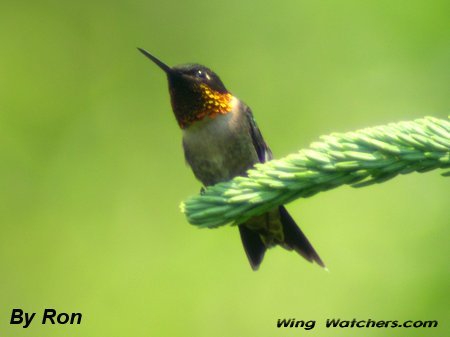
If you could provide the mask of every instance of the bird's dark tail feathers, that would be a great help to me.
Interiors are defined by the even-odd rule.
[[[259,233],[250,229],[246,226],[240,225],[239,228],[242,242],[248,259],[253,270],[257,271],[263,259],[267,248],[263,242]]]
[[[308,261],[316,263],[325,268],[325,265],[309,241],[297,225],[284,206],[279,206],[279,210],[280,218],[283,229],[284,241],[281,245],[285,248],[294,250]],[[242,225],[237,227],[239,227],[241,238],[244,248],[252,269],[257,271],[264,257],[267,248],[262,239],[259,233],[245,226]]]

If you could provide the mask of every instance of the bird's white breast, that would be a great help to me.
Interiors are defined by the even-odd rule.
[[[248,120],[246,115],[240,109],[240,102],[235,98],[233,98],[233,109],[228,113],[223,115],[219,115],[214,118],[206,117],[183,130],[183,143],[186,159],[192,168],[196,177],[206,185],[210,185],[222,181],[228,180],[235,176],[244,174],[246,170],[258,161],[256,152],[254,148],[249,130]]]

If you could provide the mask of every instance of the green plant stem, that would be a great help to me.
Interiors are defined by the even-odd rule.
[[[230,223],[239,224],[256,215],[261,214],[279,205],[284,204],[299,198],[305,198],[346,184],[356,187],[360,187],[389,180],[398,175],[414,172],[424,172],[435,169],[450,167],[450,120],[427,117],[413,121],[396,123],[344,133],[336,133],[320,137],[320,141],[312,143],[309,148],[281,159],[259,164],[248,171],[247,177],[237,177],[228,182],[221,183],[207,188],[201,195],[191,197],[180,205],[190,223],[202,227],[216,227]],[[447,171],[444,176],[449,175]]]

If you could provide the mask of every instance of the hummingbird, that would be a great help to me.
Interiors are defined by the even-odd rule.
[[[144,49],[137,49],[164,71],[167,77],[172,109],[182,133],[182,143],[186,162],[191,168],[195,176],[205,187],[229,180],[237,176],[245,176],[247,170],[257,163],[262,163],[272,159],[272,152],[264,140],[249,106],[229,92],[217,74],[207,67],[197,64],[186,64],[170,67]],[[252,270],[258,270],[267,249],[278,245],[288,250],[295,251],[309,261],[314,262],[325,268],[325,265],[307,238],[297,225],[284,206],[279,206],[262,215],[256,216],[238,225],[242,243]]]

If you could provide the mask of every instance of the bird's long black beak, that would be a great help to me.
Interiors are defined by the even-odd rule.
[[[139,51],[151,60],[163,70],[168,75],[172,73],[172,69],[167,65],[154,56],[152,55],[147,51],[143,49],[139,48],[137,48]]]

